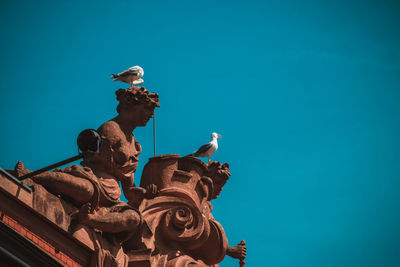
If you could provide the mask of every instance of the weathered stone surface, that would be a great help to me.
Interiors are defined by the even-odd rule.
[[[152,94],[142,87],[133,87],[126,89],[120,89],[116,93],[119,104],[117,110],[118,116],[104,123],[97,131],[102,141],[98,152],[84,152],[82,166],[73,165],[50,172],[43,172],[23,181],[34,190],[23,190],[4,176],[0,176],[1,183],[0,192],[8,202],[13,201],[25,207],[26,212],[21,215],[9,208],[0,205],[2,210],[28,226],[33,231],[48,241],[55,234],[54,247],[63,247],[65,253],[82,265],[93,266],[215,266],[227,255],[243,260],[247,254],[244,242],[230,248],[223,227],[213,218],[211,200],[218,197],[224,185],[230,176],[229,165],[213,161],[206,163],[192,156],[181,157],[177,154],[162,155],[151,158],[143,170],[140,187],[134,185],[134,175],[142,148],[132,132],[136,127],[145,126],[154,113],[154,108],[159,107],[157,94]],[[13,172],[15,176],[20,177],[30,172],[20,161]],[[28,220],[36,215],[51,226],[51,231],[37,228],[37,219]],[[120,200],[121,189],[119,183],[129,203]]]

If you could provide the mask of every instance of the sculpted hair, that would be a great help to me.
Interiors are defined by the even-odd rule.
[[[119,103],[117,107],[117,112],[120,113],[121,108],[122,108],[134,105],[144,104],[148,104],[149,106],[156,107],[160,107],[159,101],[159,97],[157,93],[151,93],[146,89],[143,87],[130,87],[132,88],[124,89],[120,89],[115,92],[117,99]]]

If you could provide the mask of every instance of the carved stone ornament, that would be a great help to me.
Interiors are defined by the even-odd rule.
[[[215,266],[224,259],[225,255],[240,259],[240,266],[244,266],[246,247],[244,241],[233,247],[229,246],[223,227],[215,220],[211,213],[212,209],[211,200],[217,198],[230,176],[229,165],[213,161],[206,163],[192,156],[181,157],[177,154],[162,155],[151,158],[144,168],[141,179],[140,188],[134,185],[134,176],[142,149],[132,132],[136,127],[145,126],[154,113],[155,108],[160,106],[158,102],[158,94],[151,93],[143,87],[131,87],[127,89],[118,89],[116,93],[119,104],[117,108],[118,115],[100,126],[95,133],[102,140],[96,140],[98,148],[82,151],[82,166],[72,165],[51,171],[37,171],[31,175],[22,162],[18,162],[14,170],[0,170],[0,207],[1,225],[14,231],[4,232],[6,237],[16,231],[26,243],[20,243],[27,246],[32,243],[40,255],[33,260],[28,254],[14,255],[34,264],[51,265],[50,263],[72,266]],[[122,190],[129,203],[120,200]]]

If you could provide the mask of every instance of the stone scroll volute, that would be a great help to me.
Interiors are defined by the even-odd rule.
[[[144,200],[139,208],[151,234],[142,240],[150,250],[151,248],[154,262],[158,257],[158,264],[169,258],[168,262],[177,261],[176,257],[190,256],[199,265],[204,264],[209,266],[220,262],[225,256],[228,243],[222,226],[210,216],[209,202],[213,191],[213,184],[211,178],[207,177],[208,171],[207,165],[197,158],[191,157],[180,157],[174,153],[151,158],[148,164],[144,167],[140,187],[145,187],[150,184],[155,184],[160,189],[159,193],[155,198]]]

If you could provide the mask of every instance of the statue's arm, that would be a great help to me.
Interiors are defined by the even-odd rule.
[[[131,209],[127,209],[119,212],[109,212],[106,210],[101,213],[93,212],[92,208],[90,203],[87,203],[81,207],[79,212],[76,216],[78,222],[100,230],[104,232],[113,233],[118,233],[124,231],[136,231],[140,225],[141,221],[141,217],[139,213]]]
[[[101,126],[98,131],[102,137],[103,143],[100,150],[100,154],[103,155],[106,165],[109,161],[111,165],[107,168],[111,169],[111,173],[120,181],[125,196],[133,206],[138,206],[143,199],[144,198],[151,198],[155,196],[157,192],[157,188],[155,185],[151,185],[146,188],[138,187],[134,186],[134,171],[136,170],[125,169],[127,163],[130,159],[131,155],[129,149],[124,144],[122,140],[124,134],[120,129],[117,123],[113,121],[109,121]]]
[[[121,181],[122,190],[123,190],[125,196],[131,205],[137,208],[143,199],[146,192],[147,191],[143,188],[134,186],[133,178],[130,180],[125,180]]]
[[[145,188],[141,187],[136,187],[133,182],[133,178],[131,181],[125,180],[127,181],[121,181],[121,185],[125,196],[128,200],[131,205],[135,207],[138,207],[144,198],[152,198],[156,196],[158,192],[157,186],[153,184],[150,185]]]

